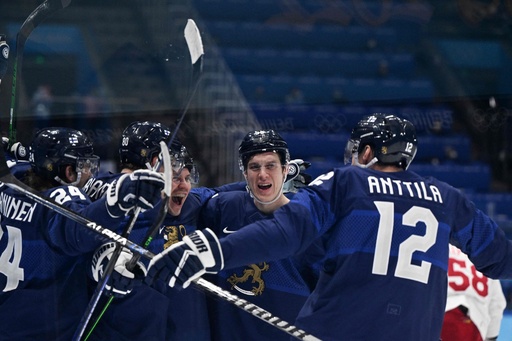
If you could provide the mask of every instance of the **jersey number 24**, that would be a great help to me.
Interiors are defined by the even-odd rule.
[[[6,284],[2,291],[5,292],[16,289],[20,281],[24,281],[24,269],[19,267],[21,258],[22,240],[21,230],[11,226],[6,226],[7,230],[7,245],[0,256],[0,273],[4,274],[6,278]],[[5,232],[0,228],[0,240],[1,240]]]

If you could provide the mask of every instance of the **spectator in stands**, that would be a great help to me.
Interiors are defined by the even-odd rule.
[[[285,103],[288,104],[303,104],[304,102],[304,97],[302,91],[297,87],[292,87],[288,93],[285,97]]]
[[[387,60],[383,59],[380,62],[379,60],[378,71],[378,76],[382,78],[384,78],[388,77],[389,73],[389,64]]]
[[[51,109],[54,101],[52,91],[52,87],[48,84],[40,84],[37,88],[32,97],[31,101],[31,105],[35,121],[36,128],[41,129],[47,127],[52,126],[51,121]]]
[[[334,90],[333,88],[332,99],[333,104],[346,104],[348,101],[342,89],[338,88],[335,88]]]

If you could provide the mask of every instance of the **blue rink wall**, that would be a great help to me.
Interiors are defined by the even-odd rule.
[[[512,340],[512,312],[506,312],[504,315],[501,325],[500,331],[499,335],[498,340]]]

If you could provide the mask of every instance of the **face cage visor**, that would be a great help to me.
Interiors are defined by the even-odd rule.
[[[171,157],[171,164],[173,175],[175,174],[179,176],[184,168],[189,169],[190,173],[190,184],[199,184],[199,173],[194,163],[192,158],[186,156],[184,152],[174,153],[170,149]]]
[[[180,172],[173,173],[178,175],[180,175],[182,170],[185,168],[187,168],[188,169],[190,173],[188,177],[189,180],[192,185],[195,185],[199,183],[199,172],[195,166],[192,160],[193,159],[189,159],[189,162],[184,165],[179,171]]]
[[[93,176],[97,175],[99,170],[100,160],[99,156],[95,155],[91,155],[93,156],[85,157],[73,157],[76,158],[75,167],[75,171],[78,173],[89,173]]]
[[[360,141],[360,140],[349,139],[347,142],[344,153],[344,164],[347,165],[352,164],[352,160],[354,152],[355,153],[357,153],[359,147]]]
[[[54,179],[58,182],[64,185],[71,185],[75,186],[79,184],[81,180],[83,174],[89,173],[93,177],[97,176],[99,169],[100,158],[96,154],[88,157],[77,157],[73,155],[64,154],[65,157],[75,160],[75,171],[77,174],[77,178],[74,182],[68,183],[57,176]]]

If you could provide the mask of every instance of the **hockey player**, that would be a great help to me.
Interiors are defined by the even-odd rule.
[[[212,197],[202,211],[198,228],[213,226],[216,234],[222,237],[236,232],[245,225],[263,219],[269,219],[276,209],[289,202],[283,191],[288,172],[290,157],[286,141],[274,130],[258,130],[247,133],[239,147],[239,166],[245,178],[248,191],[235,191],[219,193]],[[294,320],[311,291],[300,274],[293,259],[288,258],[278,261],[260,262],[222,271],[208,279],[223,288],[287,320]],[[256,319],[240,309],[217,299],[208,299],[210,324],[213,340],[290,340],[288,335]],[[297,166],[294,172],[300,173]]]
[[[0,340],[70,340],[88,302],[84,256],[91,253],[102,242],[95,233],[77,223],[34,201],[4,184],[0,184],[0,289]],[[160,200],[164,181],[159,173],[143,171],[122,177],[111,185],[105,198],[92,203],[80,188],[98,168],[99,159],[93,152],[92,144],[82,132],[72,129],[55,127],[44,129],[37,132],[30,146],[30,159],[31,167],[26,178],[28,185],[60,204],[106,227],[118,226],[120,218],[137,206],[144,210],[150,208]]]
[[[449,251],[448,276],[448,294],[444,319],[441,335],[442,341],[484,341],[496,340],[499,334],[501,322],[506,304],[506,300],[499,280],[491,279],[479,272],[464,253],[454,246],[450,244]]]
[[[185,293],[179,293],[163,285],[157,291],[147,286],[138,286],[121,298],[121,292],[125,289],[112,282],[112,286],[117,292],[118,299],[113,300],[91,335],[93,340],[210,340],[209,327],[204,293],[190,290]],[[179,140],[175,140],[169,149],[173,166],[173,180],[167,215],[149,246],[150,250],[157,253],[180,241],[182,237],[193,232],[196,227],[197,218],[200,208],[213,194],[223,190],[245,190],[245,184],[235,183],[212,189],[203,187],[192,188],[199,180],[199,175],[194,162],[187,149]],[[123,132],[119,149],[120,161],[122,172],[130,172],[136,169],[152,168],[156,164],[160,150],[160,141],[168,142],[171,134],[169,128],[157,122],[145,121],[137,121],[130,124]],[[148,227],[152,225],[160,209],[160,205],[139,215],[130,237],[136,243],[143,244]],[[112,174],[106,178],[99,178],[88,184],[89,193],[94,197],[101,195],[102,187],[116,174]],[[96,258],[104,258],[105,262],[94,262],[92,272],[97,274],[108,259],[108,254],[114,252],[112,248],[99,248]],[[102,303],[98,306],[103,306],[108,298],[102,298]]]
[[[117,283],[112,283],[117,298],[113,300],[95,328],[91,336],[93,340],[143,341],[148,340],[209,340],[209,327],[204,293],[197,291],[191,291],[181,294],[165,286],[154,289],[148,286],[136,286],[123,297],[119,290]],[[190,195],[191,187],[197,180],[197,172],[194,164],[184,146],[177,142],[171,147],[171,154],[174,154],[174,160],[182,164],[183,168],[174,174],[168,212],[156,235],[148,246],[150,250],[156,253],[181,240],[183,236],[195,230],[197,212],[201,204],[206,198],[200,200],[200,194]],[[148,228],[153,224],[160,208],[160,204],[153,209],[139,215],[130,237],[132,241],[142,244]],[[98,250],[96,257],[108,261],[109,253],[113,253],[113,248]],[[99,273],[105,264],[101,262],[92,263],[94,273]],[[106,296],[102,301],[107,302]]]
[[[189,340],[211,340],[204,293],[192,290],[180,294],[166,286],[162,286],[156,291],[146,287],[137,287],[124,298],[114,300],[92,334],[94,340],[145,340],[149,339],[160,340],[184,339]],[[172,190],[172,198],[169,203],[169,209],[164,221],[159,229],[159,235],[154,238],[149,247],[155,254],[182,240],[184,236],[193,232],[196,228],[199,211],[210,197],[220,191],[238,191],[245,194],[245,182],[229,184],[212,189],[203,187],[191,187],[198,182],[198,172],[186,148],[177,140],[171,147],[170,151],[175,163],[183,166],[182,170],[174,170]],[[125,168],[145,168],[149,159],[140,155],[157,155],[159,142],[169,135],[163,130],[164,126],[156,123],[134,122],[123,132],[123,142],[120,148],[120,156]],[[130,238],[136,242],[143,243],[140,227],[150,226],[155,218],[159,206],[152,210],[147,211],[139,216]],[[289,178],[289,182],[297,182],[296,186],[302,185],[308,175],[302,172],[310,164],[301,160],[294,160],[295,174]],[[133,311],[132,306],[137,306],[139,310]],[[294,186],[287,186],[292,190]],[[158,311],[158,315],[153,314]]]
[[[324,243],[325,249],[322,269],[316,287],[299,314],[295,325],[323,340],[421,340],[436,341],[440,338],[447,294],[448,244],[452,243],[466,253],[477,269],[491,278],[512,278],[512,244],[498,226],[465,197],[463,193],[447,184],[431,177],[422,177],[407,169],[416,154],[417,142],[414,125],[393,115],[375,114],[362,119],[354,128],[346,148],[346,160],[355,166],[337,168],[318,177],[306,188],[299,191],[290,202],[274,212],[274,218],[253,223],[219,241],[213,232],[207,229],[198,232],[153,258],[146,278],[148,283],[163,281],[171,286],[187,287],[191,281],[206,272],[215,272],[265,260],[280,259],[302,251],[318,238]]]

